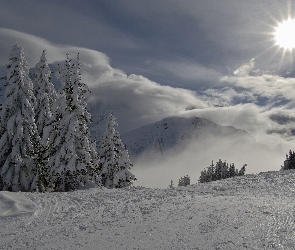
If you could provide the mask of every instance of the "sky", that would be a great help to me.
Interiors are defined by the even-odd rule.
[[[0,66],[7,64],[11,48],[16,42],[24,48],[29,66],[33,67],[38,61],[44,48],[46,50],[48,61],[53,66],[66,59],[66,52],[74,59],[79,51],[82,64],[82,80],[89,85],[92,94],[88,101],[91,112],[95,114],[94,125],[99,126],[100,117],[112,109],[118,120],[120,132],[123,133],[149,123],[155,122],[168,116],[203,117],[219,124],[231,126],[248,131],[260,142],[282,155],[279,161],[283,163],[287,150],[292,149],[295,136],[295,91],[294,50],[286,51],[275,45],[274,35],[275,27],[281,22],[289,17],[295,17],[295,8],[290,0],[212,0],[208,1],[196,0],[147,0],[143,1],[131,0],[70,0],[59,1],[29,0],[24,1],[10,0],[0,0]]]
[[[55,0],[48,1],[32,0],[20,1],[12,0],[0,0],[1,14],[0,21],[1,27],[22,32],[46,39],[54,44],[69,45],[87,48],[105,53],[110,59],[113,67],[118,68],[129,74],[138,74],[165,85],[197,90],[201,87],[207,88],[208,84],[216,85],[220,76],[232,73],[242,65],[255,58],[257,67],[282,73],[286,73],[293,70],[290,58],[281,62],[281,53],[277,53],[273,43],[271,34],[276,23],[287,17],[295,8],[286,0],[268,0],[260,1],[250,0],[246,2],[241,0],[212,0],[208,1],[194,0],[179,1],[175,0],[148,0],[143,2],[135,0],[118,1],[114,0],[61,1]],[[8,54],[7,50],[0,53]]]

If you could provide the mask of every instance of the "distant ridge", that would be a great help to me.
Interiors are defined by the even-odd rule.
[[[122,139],[129,151],[130,155],[137,155],[148,152],[162,153],[173,148],[181,150],[181,148],[192,141],[197,141],[198,139],[215,138],[215,137],[220,139],[225,138],[239,138],[240,141],[246,140],[254,144],[256,143],[255,138],[247,132],[231,126],[221,126],[205,118],[193,117],[189,118],[181,117],[167,117],[157,122],[143,126],[139,128],[126,133],[122,135]]]

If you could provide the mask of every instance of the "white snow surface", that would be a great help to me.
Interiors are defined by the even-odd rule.
[[[256,175],[248,175],[214,182],[181,187],[162,189],[152,189],[141,187],[132,187],[121,189],[110,189],[90,187],[86,189],[65,193],[20,193],[0,192],[0,249],[220,249],[295,249],[295,171],[285,171],[283,172],[269,172]]]

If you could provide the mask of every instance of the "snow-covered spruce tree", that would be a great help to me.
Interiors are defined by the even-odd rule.
[[[91,121],[91,114],[87,110],[87,106],[86,99],[85,95],[90,92],[88,86],[84,83],[81,82],[81,66],[79,54],[77,56],[77,61],[73,68],[73,111],[78,120],[79,128],[77,139],[76,143],[78,160],[78,164],[85,166],[87,171],[87,176],[82,176],[85,178],[84,183],[91,180],[96,182],[96,184],[101,185],[100,178],[100,162],[98,154],[96,150],[96,143],[91,141],[90,136],[88,125]]]
[[[120,152],[119,165],[119,171],[116,172],[114,178],[114,187],[117,188],[121,188],[130,186],[135,179],[136,181],[135,175],[131,173],[129,169],[131,169],[133,165],[132,164],[129,157],[128,151],[125,149]]]
[[[34,118],[35,117],[34,108],[36,104],[36,100],[33,91],[33,84],[29,76],[28,68],[23,49],[16,44],[13,47],[10,56],[10,61],[6,67],[7,71],[6,78],[6,88],[3,108],[1,116],[0,161],[1,175],[3,182],[3,190],[16,191],[34,191],[38,189],[38,184],[39,180],[38,175],[38,164],[36,158],[36,153],[40,146],[40,140]]]
[[[43,140],[48,138],[43,138],[43,131],[45,126],[49,125],[52,121],[53,105],[57,98],[57,94],[54,86],[51,80],[51,71],[48,65],[45,50],[43,50],[40,60],[35,66],[35,71],[33,77],[34,90],[34,94],[36,98],[37,104],[35,108],[35,117],[36,123],[38,130],[39,135]]]
[[[95,144],[90,140],[90,136],[87,125],[91,118],[90,114],[86,111],[86,104],[84,95],[88,87],[80,82],[80,64],[79,59],[76,65],[71,63],[68,54],[64,65],[60,67],[57,73],[62,85],[62,89],[56,103],[55,114],[55,122],[51,125],[55,128],[48,131],[53,131],[50,136],[55,151],[49,160],[51,188],[56,191],[67,191],[77,189],[79,185],[83,185],[87,182],[94,180],[98,183],[100,179],[97,171],[99,163],[99,159],[95,150]]]
[[[55,120],[52,124],[53,129],[48,129],[51,133],[49,138],[54,148],[53,154],[49,158],[48,166],[50,170],[49,181],[50,187],[55,191],[67,191],[76,189],[79,185],[79,181],[76,177],[76,165],[77,157],[75,143],[75,133],[79,130],[78,121],[73,112],[73,106],[72,102],[73,92],[72,65],[68,55],[63,67],[61,65],[55,75],[60,79],[61,85],[61,90],[56,102],[55,111]]]
[[[120,137],[119,133],[116,129],[117,123],[115,117],[110,113],[108,120],[107,127],[99,147],[99,154],[101,161],[102,166],[101,171],[101,178],[103,186],[110,188],[118,188],[125,187],[131,185],[134,180],[136,180],[135,176],[128,170],[132,167],[132,165],[129,159],[128,151],[125,149]]]
[[[38,151],[39,172],[39,178],[43,185],[42,185],[45,189],[48,185],[47,181],[49,172],[48,165],[47,165],[50,154],[53,150],[51,142],[49,141],[48,132],[48,127],[52,128],[51,123],[54,121],[53,116],[53,106],[57,98],[57,94],[54,86],[51,80],[51,71],[48,65],[45,50],[44,50],[42,54],[39,62],[35,66],[35,71],[33,76],[34,94],[36,98],[35,115],[35,119],[39,135],[41,139],[41,147]]]

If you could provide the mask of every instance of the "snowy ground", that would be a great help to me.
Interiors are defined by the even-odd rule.
[[[204,184],[200,184],[172,189],[152,189],[137,187],[119,190],[110,190],[95,188],[66,193],[20,193],[0,192],[0,249],[221,249],[295,249],[295,172],[289,173],[274,172],[257,175],[250,175]]]

